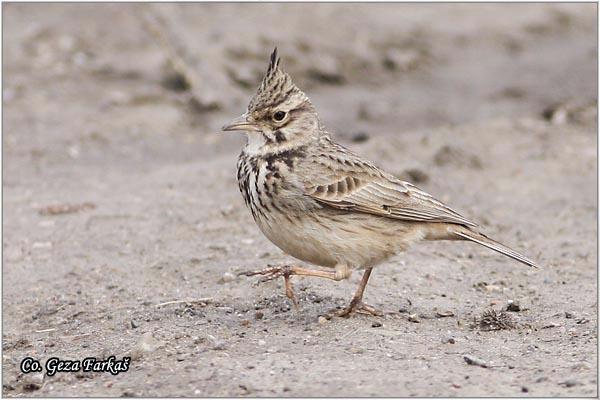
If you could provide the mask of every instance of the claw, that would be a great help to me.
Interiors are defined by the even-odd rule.
[[[252,286],[257,286],[262,283],[270,281],[279,278],[283,276],[285,281],[286,296],[291,300],[296,310],[299,310],[298,302],[296,297],[290,280],[290,276],[293,275],[293,269],[290,265],[276,266],[268,265],[266,269],[242,272],[237,275],[240,276],[248,276],[263,275],[263,277],[257,280]]]
[[[367,314],[374,316],[383,316],[382,312],[369,305],[362,302],[363,301],[357,302],[352,301],[349,306],[340,311],[336,313],[337,316],[342,317],[349,317],[353,312]]]

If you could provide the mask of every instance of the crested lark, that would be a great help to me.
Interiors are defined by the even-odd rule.
[[[314,270],[296,266],[270,266],[262,270],[243,273],[247,275],[264,275],[260,282],[284,276],[287,296],[297,305],[289,276],[294,275],[314,276],[338,281],[349,277],[353,269],[365,269],[364,274],[358,289],[350,304],[337,315],[346,316],[356,310],[377,315],[378,311],[362,302],[363,293],[373,267],[420,240],[468,240],[489,248],[530,266],[537,266],[531,260],[478,231],[475,224],[420,189],[381,170],[373,164],[333,141],[322,126],[315,108],[306,96],[279,66],[280,60],[275,49],[271,56],[267,72],[257,92],[250,102],[245,114],[221,128],[226,131],[246,131],[247,143],[240,155],[237,166],[237,176],[240,190],[255,221],[267,238],[289,255],[306,262],[333,269],[333,271]]]

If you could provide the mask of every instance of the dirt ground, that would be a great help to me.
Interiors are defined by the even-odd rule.
[[[595,4],[3,4],[3,396],[597,396],[597,16]],[[422,187],[486,228],[485,232],[538,261],[545,268],[535,271],[471,243],[424,243],[376,268],[366,292],[366,302],[386,311],[385,317],[318,318],[350,300],[361,274],[340,283],[294,278],[302,309],[294,312],[279,280],[254,287],[254,279],[235,276],[239,272],[291,260],[259,233],[238,192],[234,166],[244,140],[240,133],[219,133],[219,127],[244,111],[276,44],[283,64],[310,97],[335,139],[395,174]],[[23,357],[76,359],[131,356],[130,370],[115,376],[105,373],[22,374],[18,369]],[[183,77],[167,67],[167,59],[188,67]]]

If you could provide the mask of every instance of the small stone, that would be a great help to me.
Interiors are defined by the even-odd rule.
[[[542,113],[542,115],[545,119],[549,121],[554,125],[560,125],[565,124],[568,120],[569,114],[567,110],[564,106],[560,105],[555,105],[545,109]]]
[[[455,315],[454,314],[452,311],[440,311],[436,312],[436,317],[439,318],[451,317]]]
[[[257,311],[255,314],[255,319],[258,320],[259,320],[263,319],[264,315],[265,314],[261,311]]]
[[[245,326],[245,327],[250,325],[250,321],[246,319],[243,320],[239,323],[243,326]]]
[[[327,323],[328,322],[327,318],[326,318],[323,316],[319,316],[318,319],[318,323],[322,325]]]
[[[564,381],[562,384],[567,387],[572,387],[578,385],[578,382],[572,379],[571,379]]]
[[[236,278],[237,277],[233,274],[229,272],[225,272],[220,279],[219,283],[226,283],[234,281]]]
[[[551,328],[560,327],[561,325],[555,322],[551,322],[547,324],[543,326],[542,325],[542,329],[547,329]]]
[[[260,346],[264,346],[266,345],[266,341],[262,339],[259,339],[258,341],[258,345]]]
[[[137,321],[133,320],[131,320],[130,323],[132,328],[134,329],[139,327],[139,323]]]
[[[527,387],[523,386],[522,388],[521,386],[521,392],[526,393],[530,392],[529,391],[529,389]]]
[[[467,364],[472,365],[479,366],[483,368],[487,368],[488,366],[487,362],[479,358],[469,355],[464,355],[463,358]]]
[[[415,323],[420,323],[420,321],[417,315],[418,314],[410,314],[407,321]]]
[[[513,300],[508,300],[508,303],[506,307],[506,311],[515,312],[520,312],[521,310],[521,308],[518,302],[516,302]]]
[[[455,338],[451,336],[447,336],[442,339],[442,343],[446,344],[444,343],[454,344],[456,343]]]
[[[371,327],[376,328],[381,327],[384,325],[380,322],[376,321],[372,323]]]
[[[565,318],[570,319],[576,318],[575,317],[575,315],[569,312],[565,312]]]

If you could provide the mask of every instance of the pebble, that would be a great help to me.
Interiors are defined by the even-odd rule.
[[[436,317],[439,318],[450,317],[454,316],[454,313],[451,311],[440,311],[436,312]]]
[[[318,323],[322,325],[327,323],[328,319],[323,316],[319,316],[318,319]]]
[[[130,323],[132,328],[134,329],[139,327],[139,323],[135,320],[131,320]]]
[[[410,314],[407,321],[415,323],[420,323],[420,319],[418,318],[417,314]]]
[[[506,311],[515,312],[520,312],[521,310],[520,304],[519,303],[514,301],[515,300],[508,300],[508,303],[506,307]]]
[[[372,323],[371,327],[376,328],[381,327],[384,325],[380,322],[377,321]]]
[[[565,124],[568,120],[568,112],[564,106],[553,106],[545,109],[542,114],[543,117],[554,125],[560,125]]]
[[[255,318],[256,320],[260,320],[263,319],[264,315],[264,313],[260,311],[257,311],[255,314]]]
[[[474,356],[468,355],[463,356],[463,357],[466,363],[470,365],[474,365],[479,366],[483,368],[487,368],[488,366],[487,362]]]
[[[569,312],[565,312],[565,318],[570,319],[576,318],[575,317],[575,315]]]
[[[226,272],[222,275],[221,280],[222,283],[226,283],[234,281],[236,278],[237,277],[233,274],[229,272]]]
[[[529,391],[529,389],[527,387],[523,386],[522,388],[521,386],[521,392],[526,393],[530,392]]]
[[[560,324],[553,322],[551,322],[547,324],[543,326],[542,325],[542,329],[545,329],[558,327],[562,326]]]
[[[451,336],[447,336],[442,339],[442,343],[446,344],[444,343],[454,344],[456,343],[455,338]]]
[[[261,346],[262,346],[266,345],[266,341],[262,339],[259,339],[258,341],[258,345]]]
[[[563,382],[561,383],[567,387],[572,387],[578,385],[578,382],[572,379],[570,379]]]

